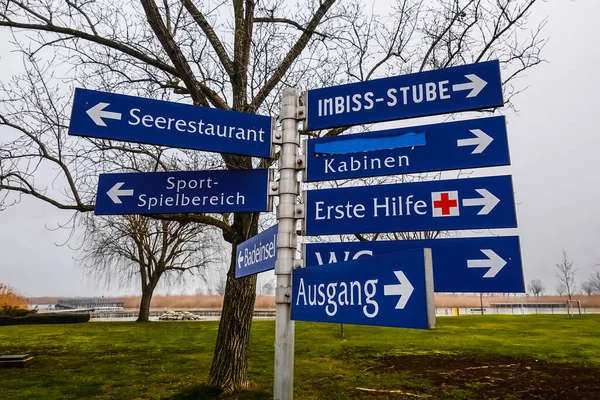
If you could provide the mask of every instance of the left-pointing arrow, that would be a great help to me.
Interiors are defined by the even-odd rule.
[[[490,213],[500,201],[499,199],[486,189],[475,189],[482,197],[477,198],[465,199],[462,200],[462,204],[464,207],[475,206],[483,206],[477,214],[480,215],[486,215]]]
[[[470,154],[479,154],[483,152],[489,145],[494,139],[480,129],[474,129],[469,131],[477,137],[471,138],[461,139],[457,140],[457,147],[472,146],[476,146]]]
[[[483,276],[483,278],[494,278],[507,263],[507,262],[491,249],[484,249],[480,250],[488,259],[467,260],[467,267],[470,268],[490,268]]]
[[[238,256],[238,268],[242,268],[242,264],[244,259],[243,256],[242,252],[240,251],[239,255]]]
[[[119,189],[124,185],[124,182],[117,182],[107,193],[107,194],[115,204],[119,204],[123,203],[119,196],[133,196],[134,194],[134,190],[132,189],[127,189],[123,190]]]
[[[105,127],[107,126],[103,119],[107,119],[120,120],[121,118],[121,113],[111,112],[103,110],[111,104],[109,103],[100,102],[91,108],[86,111],[86,112],[94,122],[96,125]]]
[[[388,285],[384,285],[384,296],[399,295],[400,297],[396,306],[395,305],[395,309],[404,309],[414,290],[414,288],[408,279],[402,271],[393,271],[400,284]]]

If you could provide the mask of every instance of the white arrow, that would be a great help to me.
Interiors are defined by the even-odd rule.
[[[97,126],[107,126],[103,119],[104,118],[108,119],[121,120],[121,113],[111,112],[103,110],[111,104],[107,103],[101,102],[86,111],[86,112],[94,122]]]
[[[483,278],[494,278],[498,273],[507,263],[507,262],[491,249],[483,249],[479,250],[488,258],[487,259],[467,260],[468,268],[490,268],[483,276]]]
[[[414,288],[405,275],[402,271],[393,271],[400,283],[392,285],[384,285],[384,296],[399,295],[400,297],[396,306],[395,305],[395,309],[404,309],[414,290]]]
[[[120,189],[124,184],[124,182],[117,182],[107,193],[107,194],[115,204],[121,204],[122,202],[120,198],[120,196],[132,196],[134,195],[134,191],[133,189],[121,190]]]
[[[474,74],[468,74],[464,76],[471,82],[459,84],[456,84],[452,86],[453,91],[459,91],[470,90],[470,93],[466,96],[467,98],[476,97],[487,84],[488,83]]]
[[[457,147],[472,146],[477,146],[470,154],[479,154],[483,152],[489,145],[494,139],[481,130],[479,129],[474,129],[469,131],[477,137],[473,138],[461,139],[457,140]]]
[[[486,189],[475,189],[482,197],[477,198],[465,199],[462,200],[462,205],[466,207],[471,206],[483,206],[477,214],[480,215],[485,215],[489,214],[500,201],[500,200]]]
[[[244,259],[243,254],[240,250],[238,258],[238,268],[242,268],[242,264]]]

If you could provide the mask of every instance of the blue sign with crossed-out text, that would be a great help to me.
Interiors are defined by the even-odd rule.
[[[510,165],[505,118],[500,116],[494,117],[373,132],[307,140],[306,157],[306,177],[308,182],[317,181],[355,178],[458,169]]]
[[[510,176],[496,176],[492,177],[463,179],[341,188],[321,190],[307,190],[305,198],[305,235],[318,235],[356,233],[398,232],[403,231],[479,229],[494,228],[511,228],[517,226],[514,202],[512,180]]]
[[[315,266],[292,270],[292,320],[384,326],[426,329],[435,328],[435,311],[433,303],[433,289],[431,279],[431,264],[425,260],[425,249],[393,253],[325,266]]]
[[[148,144],[244,155],[267,158],[271,157],[271,117],[183,104],[77,88],[75,92],[69,134],[73,135]]]
[[[503,106],[502,88],[499,61],[490,61],[442,69],[323,88],[307,91],[307,113],[306,130],[314,130],[394,120]]]
[[[95,209],[95,214],[102,215],[150,214],[193,213],[256,212],[269,211],[268,191],[269,169],[264,169],[242,170],[191,171],[144,173],[128,173],[100,174]]]
[[[235,276],[238,278],[258,273],[269,270],[274,269],[277,256],[277,244],[278,224],[237,245],[236,271]]]
[[[366,258],[394,252],[427,247],[432,249],[434,285],[435,292],[502,293],[523,293],[525,290],[519,240],[518,236],[459,238],[418,240],[376,241],[329,243],[305,243],[304,258],[306,266],[318,266]]]

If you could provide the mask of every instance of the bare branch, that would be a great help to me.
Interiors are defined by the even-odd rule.
[[[290,50],[265,84],[253,99],[250,106],[250,112],[256,111],[263,103],[268,94],[269,94],[282,78],[289,69],[294,61],[298,58],[302,51],[306,46],[313,35],[313,33],[327,12],[335,2],[335,0],[326,0],[320,3],[320,6],[311,19],[306,29]]]
[[[319,36],[325,39],[332,37],[324,33],[313,30],[314,31],[308,31],[308,29],[304,27],[297,22],[287,18],[275,17],[255,17],[254,20],[255,23],[281,23],[285,24],[290,25],[303,32],[310,34],[314,34]]]
[[[136,58],[140,61],[155,67],[168,73],[181,78],[180,74],[177,69],[157,59],[153,58],[122,43],[74,29],[48,24],[44,25],[36,24],[29,24],[3,20],[0,20],[0,26],[38,31],[50,32],[68,35],[71,37],[83,39],[95,43],[117,50]]]
[[[445,35],[447,34],[459,18],[463,17],[465,15],[465,11],[474,3],[474,0],[471,0],[467,3],[460,9],[457,8],[452,17],[448,22],[445,28],[434,39],[423,57],[421,64],[418,71],[423,71],[426,65],[429,61],[431,55]]]
[[[226,50],[211,26],[206,19],[203,13],[193,4],[191,0],[181,0],[184,6],[202,30],[211,44],[223,66],[231,79],[234,73],[234,68],[233,63],[229,57]]]
[[[190,222],[203,224],[210,225],[214,226],[220,229],[225,233],[233,234],[233,230],[231,226],[225,221],[215,218],[205,214],[152,214],[147,216],[159,220],[166,220],[179,222],[183,223]]]
[[[161,43],[164,49],[179,72],[178,76],[185,82],[188,89],[195,104],[200,105],[209,106],[209,103],[201,89],[196,86],[196,82],[191,69],[185,57],[161,18],[158,8],[153,0],[140,0],[143,6],[147,16],[148,21],[158,39]]]
[[[15,186],[0,184],[0,191],[3,190],[15,192],[30,195],[54,206],[59,209],[66,210],[72,210],[84,212],[94,211],[94,205],[74,205],[64,204],[59,202],[54,199],[43,194],[37,191],[27,184],[27,187]],[[0,182],[10,176],[5,175],[0,177]],[[20,176],[19,180],[26,182]]]

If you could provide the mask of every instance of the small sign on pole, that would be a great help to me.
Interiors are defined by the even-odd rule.
[[[271,133],[272,129],[270,117],[233,111],[198,106],[77,88],[75,92],[69,132],[72,135],[183,148],[270,158],[272,147]]]
[[[306,192],[305,235],[313,235],[390,232],[432,230],[451,230],[497,228],[509,228],[517,226],[513,194],[512,180],[510,176],[496,176],[492,177],[367,186],[318,190],[310,190]]]
[[[306,178],[307,182],[426,172],[508,165],[510,161],[505,118],[501,116],[446,123],[418,126],[357,134],[306,140]]]
[[[503,106],[502,85],[499,60],[485,62],[398,76],[311,90],[307,94],[307,111],[306,130],[314,130],[394,120]]]
[[[314,266],[294,270],[292,280],[292,319],[308,321],[426,329],[435,329],[435,314],[431,249],[421,249],[392,253],[324,266]]]
[[[237,245],[237,253],[235,274],[237,279],[238,278],[274,269],[277,256],[277,242],[278,224]]]
[[[180,171],[176,172],[132,173],[100,174],[99,179],[95,211],[96,215],[155,214],[245,212],[260,212],[269,210],[270,198],[268,194],[269,169],[255,169],[251,170]]]
[[[494,237],[484,237],[414,240],[398,240],[322,243],[304,243],[304,258],[306,266],[318,266],[361,259],[410,249],[431,248],[433,259],[434,288],[436,293],[452,292],[485,293],[525,293],[519,238],[517,236],[498,236]]]

